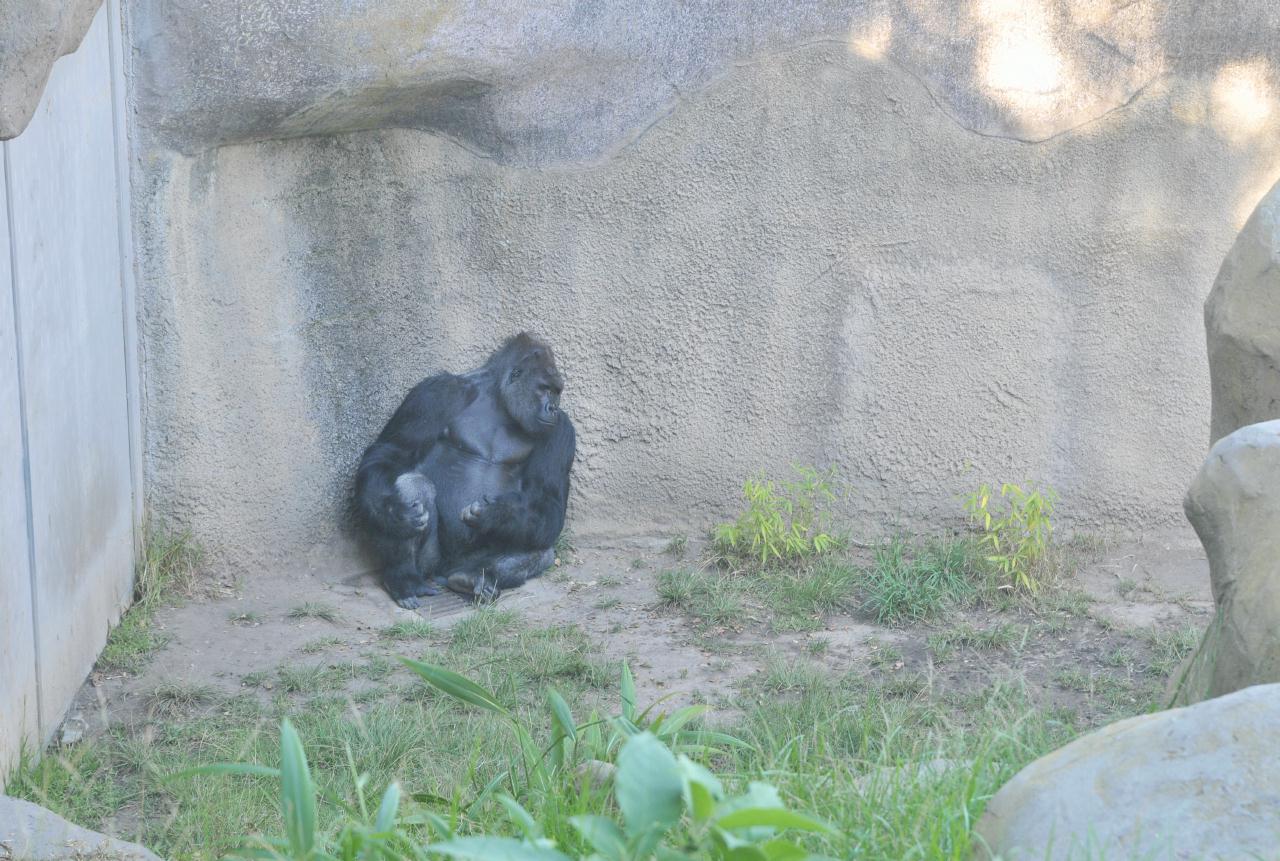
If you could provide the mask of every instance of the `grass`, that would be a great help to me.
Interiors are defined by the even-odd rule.
[[[150,521],[144,524],[144,540],[141,555],[135,566],[134,578],[133,603],[110,633],[97,665],[99,669],[110,672],[137,673],[146,665],[152,654],[167,642],[167,637],[153,626],[155,613],[165,602],[191,595],[195,587],[202,551],[187,532],[171,530]]]
[[[38,801],[85,825],[103,827],[125,807],[136,830],[122,833],[173,859],[215,859],[234,849],[242,833],[281,833],[275,782],[268,778],[215,776],[175,779],[168,777],[197,763],[240,761],[279,765],[277,722],[286,710],[304,742],[315,778],[322,788],[347,797],[351,771],[362,774],[373,796],[394,779],[426,809],[444,814],[465,811],[458,824],[465,832],[512,833],[504,808],[492,800],[472,805],[491,781],[508,772],[515,751],[509,734],[492,716],[436,696],[360,704],[340,698],[261,706],[251,697],[236,697],[214,710],[154,724],[150,739],[116,727],[100,738],[20,770],[8,791]],[[1022,765],[1071,738],[1072,729],[1034,707],[1016,683],[1000,684],[970,696],[962,710],[928,696],[927,684],[913,675],[876,688],[859,676],[834,674],[816,665],[774,654],[753,694],[734,701],[741,714],[727,729],[746,742],[719,755],[716,767],[740,792],[749,776],[767,774],[791,806],[832,822],[845,836],[838,841],[813,843],[811,850],[832,857],[956,859],[967,857],[972,827],[988,797]],[[527,800],[534,815],[567,850],[577,846],[566,816],[595,809],[574,795]],[[540,736],[546,729],[541,686],[520,689],[515,706]],[[595,696],[591,688],[558,685],[576,714],[584,714]],[[485,665],[496,679],[522,669],[505,663],[511,654]],[[336,808],[323,801],[319,810],[322,826],[335,822]],[[948,769],[929,769],[940,759],[952,764]],[[906,779],[928,769],[928,780]]]
[[[1148,630],[1144,636],[1153,653],[1152,660],[1147,670],[1148,674],[1158,678],[1166,679],[1172,676],[1179,666],[1199,645],[1203,633],[1202,629],[1194,625],[1186,625],[1172,630],[1156,628]]]
[[[416,618],[399,621],[379,631],[379,638],[386,640],[399,642],[428,639],[434,635],[434,628],[425,620]]]
[[[737,629],[747,621],[767,619],[774,632],[800,632],[820,629],[827,614],[850,605],[858,580],[857,570],[845,560],[828,556],[806,564],[769,567],[747,572],[728,571],[715,566],[666,570],[659,573],[656,590],[664,603],[689,615],[703,628]]]
[[[979,588],[976,582],[979,576],[971,543],[956,539],[935,540],[914,548],[901,538],[897,538],[875,550],[874,563],[865,580],[866,598],[863,606],[880,624],[899,625],[933,619],[947,608],[969,604],[979,595]]]
[[[866,666],[847,661],[823,636],[787,636],[785,652],[724,634],[754,623],[779,632],[809,632],[825,626],[827,616],[879,600],[906,619],[939,617],[951,608],[994,601],[991,586],[963,540],[901,546],[865,572],[837,553],[799,564],[761,566],[737,572],[709,566],[660,571],[655,581],[663,603],[687,615],[708,638],[721,637],[730,650],[707,661],[711,672],[737,671],[746,660],[761,668],[737,691],[705,690],[693,700],[715,702],[744,746],[725,749],[710,764],[738,791],[760,774],[778,786],[789,807],[830,820],[845,834],[839,841],[816,840],[806,848],[829,857],[956,859],[968,857],[973,825],[990,795],[1024,764],[1069,740],[1101,710],[1113,718],[1145,709],[1151,682],[1122,646],[1103,660],[1116,674],[1067,668],[1054,679],[1072,710],[1033,701],[1018,679],[1001,679],[977,690],[947,691],[921,672],[914,645],[909,666],[899,645],[872,642]],[[484,606],[443,631],[415,618],[380,629],[375,652],[333,663],[288,666],[247,674],[237,697],[182,684],[154,691],[146,725],[120,726],[36,762],[24,761],[7,788],[8,793],[37,801],[88,827],[112,828],[172,859],[220,859],[248,832],[282,833],[274,780],[253,777],[209,776],[174,781],[171,775],[197,764],[234,761],[279,765],[278,721],[287,714],[303,739],[320,786],[349,798],[352,770],[365,776],[370,797],[398,779],[418,810],[442,814],[466,833],[513,834],[514,825],[485,789],[494,781],[511,793],[512,740],[507,728],[485,713],[464,708],[413,679],[389,656],[402,653],[463,672],[532,723],[538,740],[547,737],[546,688],[556,688],[580,719],[596,707],[614,709],[620,670],[582,630],[572,625],[537,627],[514,612]],[[999,622],[934,631],[927,645],[938,656],[960,649],[1021,653],[1031,632],[1029,625]],[[1054,633],[1091,625],[1087,596],[1057,587],[1011,604],[1045,614],[1034,631]],[[569,791],[531,811],[569,852],[582,845],[566,824],[568,814],[601,812]],[[1199,636],[1193,629],[1149,632],[1152,672],[1182,658]],[[296,607],[289,618],[325,618],[326,604]],[[334,824],[338,813],[327,801],[320,808],[322,824]],[[303,648],[318,653],[336,642],[325,636]],[[939,759],[954,765],[913,778]]]
[[[314,618],[333,623],[341,621],[341,615],[337,609],[328,604],[321,602],[306,602],[293,608],[287,614],[289,618],[297,620]]]
[[[566,562],[570,561],[576,553],[576,548],[571,530],[566,527],[557,538],[554,544],[554,551],[556,559]]]
[[[744,620],[749,586],[745,580],[732,574],[715,569],[684,569],[660,571],[657,583],[657,591],[665,604],[679,609],[691,617],[703,628],[735,628]]]
[[[217,693],[213,687],[205,684],[185,682],[166,682],[157,686],[149,697],[149,712],[153,715],[170,716],[179,715],[213,702],[217,699]]]
[[[1054,681],[1059,687],[1085,695],[1103,709],[1104,713],[1113,716],[1143,712],[1154,707],[1158,691],[1148,686],[1142,686],[1106,673],[1092,672],[1073,667],[1061,670],[1054,676]]]
[[[1030,627],[1009,622],[1004,622],[989,628],[976,628],[965,622],[952,629],[931,634],[927,637],[927,645],[938,660],[944,660],[959,648],[967,648],[976,651],[1007,650],[1018,651],[1024,646],[1030,634]]]
[[[305,654],[315,654],[327,651],[344,645],[345,641],[341,637],[333,636],[319,638],[311,641],[301,647],[301,651]]]

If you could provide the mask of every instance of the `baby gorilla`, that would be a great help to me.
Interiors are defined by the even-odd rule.
[[[379,506],[384,516],[380,522],[381,528],[367,536],[374,552],[386,563],[383,572],[384,585],[393,596],[408,598],[439,593],[430,580],[423,581],[422,572],[433,571],[438,567],[440,555],[436,508],[436,490],[434,484],[419,472],[408,472],[397,477],[388,492],[384,493]]]

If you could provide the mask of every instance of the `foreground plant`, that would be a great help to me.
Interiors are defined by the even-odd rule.
[[[1005,502],[1005,512],[993,511],[994,493],[989,485],[983,484],[966,498],[964,507],[972,522],[980,531],[979,542],[986,552],[985,560],[1004,578],[1006,587],[1022,588],[1035,593],[1040,585],[1035,575],[1035,568],[1047,551],[1052,534],[1052,518],[1057,496],[1052,490],[1025,489],[1015,484],[1003,483],[998,497]]]
[[[500,715],[511,724],[520,756],[514,768],[496,778],[467,806],[452,805],[447,817],[431,810],[403,812],[400,785],[388,785],[375,812],[370,809],[366,795],[368,776],[353,773],[354,803],[322,793],[339,812],[339,823],[324,834],[319,827],[318,804],[322,794],[314,782],[300,738],[287,718],[281,725],[281,769],[238,764],[210,765],[181,775],[240,774],[272,777],[279,780],[279,804],[285,835],[251,840],[240,857],[305,861],[376,859],[419,859],[442,856],[479,861],[567,861],[576,856],[615,861],[686,858],[789,860],[810,857],[806,849],[782,835],[786,830],[838,836],[829,825],[786,808],[776,787],[753,781],[745,793],[731,796],[717,777],[682,751],[709,753],[715,745],[743,745],[733,736],[688,728],[706,707],[690,707],[648,719],[653,708],[636,711],[634,679],[624,664],[621,713],[605,721],[595,714],[586,724],[577,725],[566,702],[553,690],[547,691],[552,725],[550,744],[538,745],[531,730],[490,692],[461,675],[434,665],[402,659],[424,682],[458,701]],[[457,833],[472,811],[492,799],[503,807],[517,837]],[[566,817],[574,841],[557,841],[547,835],[551,830],[533,811],[586,810]],[[447,803],[444,799],[420,798],[425,802]],[[511,794],[496,791],[505,782]]]
[[[718,525],[713,534],[715,545],[722,554],[758,558],[760,563],[801,559],[836,549],[840,543],[839,539],[827,530],[827,506],[837,498],[834,486],[836,475],[834,467],[823,473],[812,467],[792,466],[798,476],[797,480],[776,482],[763,476],[749,478],[744,482],[743,493],[748,508],[734,522]]]

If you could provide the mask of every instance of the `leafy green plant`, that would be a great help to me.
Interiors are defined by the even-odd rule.
[[[834,486],[836,475],[835,467],[821,473],[814,468],[792,465],[799,478],[792,481],[775,481],[760,475],[746,480],[742,489],[747,508],[734,522],[718,525],[712,534],[716,548],[725,555],[759,559],[762,564],[772,560],[795,560],[826,552],[840,546],[840,540],[827,530],[828,515],[824,507],[838,498]]]
[[[1052,490],[1025,489],[1015,484],[1003,483],[998,497],[1007,503],[1002,514],[995,505],[994,490],[984,483],[964,500],[964,509],[980,532],[980,542],[986,553],[985,558],[1005,580],[1004,588],[1022,588],[1034,594],[1040,586],[1034,570],[1046,554],[1052,535],[1052,518],[1057,496]]]
[[[608,861],[640,861],[644,859],[708,858],[788,861],[813,857],[804,848],[779,834],[787,830],[837,835],[830,825],[786,808],[775,786],[753,781],[746,793],[730,797],[715,774],[682,754],[674,754],[651,733],[643,732],[628,738],[619,753],[613,794],[621,820],[596,814],[571,816],[570,823],[592,851],[590,858]],[[427,851],[480,861],[506,861],[511,858],[538,861],[569,861],[569,857],[546,843],[531,816],[514,800],[506,799],[513,822],[525,828],[525,838],[466,837],[427,846]]]
[[[321,791],[312,777],[301,739],[287,718],[281,723],[281,768],[227,763],[192,769],[177,776],[228,774],[265,776],[279,780],[279,805],[284,837],[258,838],[242,852],[245,858],[320,861],[422,859],[440,855],[477,861],[566,861],[570,859],[517,796],[536,801],[548,791],[561,795],[574,792],[576,770],[568,767],[585,755],[609,755],[606,771],[612,797],[587,807],[593,791],[588,780],[575,782],[581,797],[571,808],[599,811],[572,814],[567,821],[593,859],[616,861],[686,858],[790,860],[811,857],[804,848],[781,835],[788,830],[839,836],[832,826],[786,808],[776,787],[752,781],[744,794],[730,796],[719,779],[681,750],[708,752],[705,741],[742,743],[728,736],[685,728],[703,709],[690,707],[646,721],[652,709],[636,712],[634,680],[624,665],[621,715],[577,726],[566,703],[554,690],[547,691],[552,718],[552,743],[543,747],[534,742],[532,732],[488,691],[463,676],[430,664],[400,659],[429,684],[458,701],[502,716],[513,726],[521,753],[520,768],[495,779],[468,809],[490,798],[501,804],[519,837],[457,834],[458,810],[449,819],[432,812],[401,813],[402,792],[397,782],[388,785],[374,814],[369,811],[366,777],[353,773],[356,800],[348,802]],[[321,798],[340,809],[340,823],[327,834],[321,831],[318,807]],[[513,795],[494,791],[502,780],[511,779]],[[424,830],[436,839],[423,845],[414,836]],[[606,739],[601,727],[612,728]]]

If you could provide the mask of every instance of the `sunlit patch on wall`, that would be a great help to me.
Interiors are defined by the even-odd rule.
[[[891,44],[893,27],[891,18],[887,15],[882,15],[865,25],[856,25],[850,36],[850,51],[867,59],[876,60],[883,58]]]
[[[1225,139],[1234,143],[1244,143],[1264,130],[1276,112],[1276,98],[1267,61],[1259,60],[1224,65],[1218,72],[1209,91],[1214,130]]]
[[[977,0],[974,5],[975,17],[987,26],[983,47],[983,81],[988,87],[1012,98],[1016,104],[1019,99],[1038,107],[1043,101],[1042,97],[1056,92],[1064,85],[1065,63],[1055,45],[1046,11],[1040,3],[1026,0]]]

